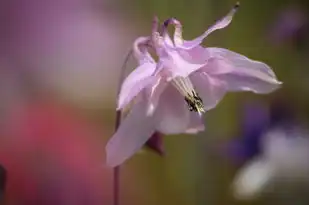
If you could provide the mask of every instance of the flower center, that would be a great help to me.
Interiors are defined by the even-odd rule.
[[[184,78],[185,77],[176,77],[171,81],[173,86],[183,95],[190,111],[199,112],[197,113],[201,114],[205,112],[204,107],[203,101],[202,100],[199,96],[197,92],[195,91],[193,86],[192,83],[188,77]]]

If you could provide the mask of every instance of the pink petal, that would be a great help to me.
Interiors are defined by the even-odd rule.
[[[238,6],[235,6],[227,15],[213,25],[205,32],[200,36],[194,39],[195,40],[186,41],[181,45],[179,45],[180,48],[187,49],[191,49],[200,44],[201,44],[204,39],[205,38],[211,33],[216,30],[225,28],[226,27],[231,23],[233,17],[237,10]]]
[[[198,46],[195,47],[189,50],[179,49],[178,50],[179,54],[187,61],[193,63],[197,63],[202,64],[206,63],[209,58],[210,60],[210,56],[211,57],[208,51],[208,50],[203,47],[198,45]]]
[[[213,58],[209,62],[203,69],[211,76],[226,83],[228,91],[251,91],[257,93],[268,93],[273,91],[280,87],[281,83],[277,79],[274,73],[269,66],[264,63],[257,61],[252,60],[244,56],[226,49],[220,48],[207,48],[210,54]]]
[[[127,105],[141,90],[155,81],[155,79],[152,75],[156,69],[156,65],[152,63],[144,63],[138,67],[126,78],[121,87],[120,93],[119,96],[117,110],[121,109]]]
[[[194,119],[192,122],[192,118],[199,118],[199,115],[192,115],[187,106],[184,99],[174,87],[168,86],[162,94],[160,98],[158,106],[155,115],[154,113],[157,125],[157,130],[162,133],[167,134],[176,134],[185,133],[188,128],[196,128],[201,127],[200,121]]]
[[[146,105],[145,101],[138,101],[133,107],[130,112],[126,117],[121,123],[119,128],[109,141],[106,146],[107,158],[107,165],[113,167],[117,166],[119,165],[132,156],[142,147],[155,131],[155,126],[153,118],[147,117],[146,112],[147,105]]]
[[[208,75],[204,72],[196,72],[190,76],[190,78],[196,90],[202,99],[203,101],[205,110],[209,110],[215,108],[217,105],[222,99],[227,91],[225,85],[222,81],[217,80]]]
[[[196,71],[201,68],[205,65],[205,63],[201,63],[197,64],[198,63],[192,63],[184,59],[177,50],[166,48],[167,54],[166,56],[162,56],[161,59],[162,64],[163,62],[163,66],[169,74],[171,78],[178,77],[176,76],[186,77],[191,74],[191,73]]]
[[[152,116],[157,107],[160,97],[162,93],[165,89],[167,85],[167,82],[162,79],[161,77],[157,77],[155,82],[151,88],[147,88],[148,98],[147,112],[147,116]]]
[[[185,129],[185,133],[190,134],[195,134],[199,132],[201,132],[205,130],[204,121],[201,114],[200,116],[199,114],[195,112],[191,112],[190,115],[189,125],[188,126],[186,130]]]
[[[262,62],[253,60],[250,59],[245,56],[227,49],[222,48],[208,47],[206,49],[209,55],[209,58],[216,59],[220,59],[224,61],[229,61],[234,64],[238,67],[244,67],[248,66],[249,63],[251,68],[255,70],[260,70],[258,71],[264,73],[267,75],[272,78],[276,77],[274,72],[269,68],[269,66]],[[234,70],[234,68],[230,67],[225,67],[217,69],[213,67],[213,70],[207,70],[213,74],[217,74],[228,73]]]

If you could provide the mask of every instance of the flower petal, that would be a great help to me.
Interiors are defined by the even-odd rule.
[[[197,64],[198,63],[192,63],[186,60],[182,57],[178,51],[172,49],[166,48],[167,55],[161,57],[161,61],[163,65],[167,72],[169,72],[171,78],[178,77],[176,76],[186,77],[191,74],[191,73],[196,71],[201,68],[205,65],[205,63],[201,63]]]
[[[209,110],[215,108],[216,106],[221,100],[224,96],[226,92],[226,89],[225,84],[218,80],[212,78],[204,72],[197,72],[189,76],[196,90],[202,99],[203,101],[205,110]]]
[[[216,30],[224,28],[228,26],[231,22],[233,17],[237,10],[239,6],[237,3],[230,12],[224,17],[218,21],[213,25],[205,32],[200,36],[194,39],[195,40],[186,41],[181,45],[179,45],[180,48],[187,49],[191,49],[200,44],[201,44],[204,39],[205,38],[211,33]]]
[[[148,99],[147,112],[147,116],[152,116],[157,107],[160,97],[162,93],[165,89],[167,85],[167,82],[162,79],[161,77],[157,77],[155,82],[154,83],[152,87],[147,89]]]
[[[209,47],[205,49],[208,51],[209,57],[209,58],[213,60],[218,59],[218,60],[227,61],[234,65],[235,66],[237,70],[242,69],[239,67],[249,67],[254,70],[258,70],[260,72],[267,74],[269,77],[276,78],[275,74],[274,73],[269,67],[269,66],[262,62],[253,60],[250,59],[245,56],[227,49],[222,48],[210,47]],[[228,73],[234,71],[234,67],[219,67],[219,69],[215,68],[209,70],[207,71],[213,74],[217,74]]]
[[[143,101],[138,101],[133,107],[129,113],[126,117],[121,123],[118,129],[109,141],[106,146],[107,160],[107,165],[114,167],[119,165],[127,159],[133,155],[142,147],[155,131],[155,126],[153,118],[147,117],[146,112],[147,104]]]
[[[244,56],[226,49],[220,48],[207,48],[211,56],[213,57],[205,67],[204,69],[207,73],[213,77],[226,83],[227,89],[230,91],[251,91],[257,93],[269,93],[279,88],[282,83],[278,81],[274,73],[269,66],[264,63],[257,61],[252,60]]]
[[[186,104],[183,96],[181,96],[179,92],[173,87],[170,84],[164,91],[161,96],[159,102],[158,106],[155,113],[155,119],[157,123],[157,130],[162,133],[167,134],[177,134],[184,133],[187,129],[190,124],[190,112]]]
[[[208,50],[203,47],[198,45],[198,46],[195,47],[189,50],[179,49],[178,50],[179,54],[187,61],[192,63],[205,64],[210,58],[211,57],[208,51]]]
[[[185,129],[185,133],[190,134],[198,134],[196,133],[201,132],[205,130],[204,119],[203,121],[202,115],[199,115],[199,114],[195,112],[191,112],[190,114],[190,118],[189,123],[186,130]]]
[[[150,63],[144,63],[138,67],[126,78],[121,87],[118,102],[117,110],[121,109],[127,105],[141,90],[155,81],[155,78],[151,76],[154,72],[156,68],[156,64]]]

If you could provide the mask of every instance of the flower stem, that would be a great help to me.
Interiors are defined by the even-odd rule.
[[[119,201],[120,185],[120,166],[117,166],[113,168],[113,205],[119,205]],[[121,111],[117,111],[116,114],[115,126],[115,130],[117,130],[120,124],[121,120]]]
[[[113,191],[113,205],[119,205],[119,201],[120,185],[119,187],[120,183],[119,184],[120,180],[120,166],[118,166],[113,169],[113,182],[114,186]]]
[[[5,199],[5,192],[7,181],[7,171],[1,164],[0,166],[0,204],[3,204]]]
[[[113,168],[113,205],[119,205],[120,186],[120,166],[117,166]],[[118,96],[120,92],[122,81],[123,83],[125,71],[126,65],[129,59],[133,52],[130,50],[126,57],[121,69],[120,74],[119,82],[118,86],[117,95]],[[121,110],[117,110],[116,113],[115,128],[115,130],[116,132],[121,122],[122,114]]]

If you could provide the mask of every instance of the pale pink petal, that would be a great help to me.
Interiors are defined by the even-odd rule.
[[[187,126],[189,122],[189,111],[184,99],[176,89],[170,85],[169,85],[162,94],[159,100],[158,106],[156,111],[154,115],[157,122],[157,130],[162,133],[167,134],[174,134],[183,133]]]
[[[199,120],[190,121],[195,117],[192,116],[184,99],[174,87],[168,86],[161,95],[158,106],[154,114],[157,124],[157,130],[162,133],[167,134],[176,134],[185,133],[188,128],[197,128],[201,126]],[[196,118],[199,118],[199,115],[195,115]]]
[[[195,112],[191,112],[190,114],[190,118],[189,123],[186,130],[185,129],[185,133],[190,134],[198,134],[196,133],[201,132],[205,130],[204,121],[201,114],[200,116],[199,114]]]
[[[210,58],[211,57],[208,51],[208,50],[203,47],[199,45],[189,50],[179,49],[178,51],[181,56],[187,61],[192,63],[196,63],[203,64],[207,62]]]
[[[162,93],[165,89],[167,85],[167,82],[163,79],[161,77],[157,77],[155,82],[152,87],[150,87],[146,89],[148,96],[147,114],[147,116],[152,116],[157,107],[160,97]]]
[[[164,69],[164,64],[162,60],[159,60],[156,65],[156,68],[154,74],[155,76],[159,76],[163,74],[161,73],[164,73],[163,67]]]
[[[140,65],[147,63],[155,64],[156,63],[155,61],[150,54],[151,53],[145,52],[143,52],[142,57],[141,55],[138,59]]]
[[[224,83],[221,81],[215,79],[208,75],[204,72],[196,72],[190,76],[190,78],[198,94],[199,94],[203,101],[205,110],[209,110],[212,109],[217,106],[217,104],[221,101],[225,94],[227,90]]]
[[[146,112],[147,106],[146,101],[138,101],[133,107],[125,118],[121,123],[119,128],[109,141],[106,146],[107,160],[107,165],[114,167],[119,165],[132,156],[140,149],[151,136],[155,131],[155,121],[151,118],[146,116]]]
[[[134,41],[133,46],[133,54],[135,58],[139,63],[139,65],[142,65],[146,63],[155,63],[155,61],[152,57],[148,51],[146,46],[145,45],[150,39],[150,37],[139,37]]]
[[[239,5],[238,4],[233,7],[233,8],[227,15],[213,25],[205,32],[200,36],[194,39],[195,40],[186,41],[181,45],[179,45],[180,48],[187,49],[191,49],[200,44],[201,44],[204,39],[211,33],[216,30],[225,28],[226,27],[231,23],[233,17],[236,12]]]
[[[156,67],[156,64],[150,63],[144,63],[135,69],[125,80],[122,85],[119,96],[117,110],[121,109],[131,102],[131,101],[141,90],[155,81],[155,78],[153,77],[152,76],[155,71]]]
[[[217,76],[217,79],[219,79],[223,81],[227,84],[228,91],[234,91],[232,92],[243,91],[250,91],[256,93],[263,94],[267,94],[272,92],[281,87],[279,83],[270,83],[254,77],[250,76],[243,75],[225,74],[227,75],[223,75]]]
[[[269,93],[275,90],[280,87],[281,83],[277,79],[274,73],[269,66],[264,63],[257,61],[252,60],[244,56],[226,49],[220,48],[207,48],[212,58],[207,65],[203,68],[207,73],[213,77],[226,83],[228,91],[251,91],[257,93]]]
[[[241,68],[245,67],[249,65],[252,70],[257,70],[260,72],[264,73],[270,77],[272,78],[276,78],[276,76],[274,72],[269,67],[269,66],[262,62],[253,60],[248,58],[245,56],[227,49],[221,48],[211,47],[206,48],[210,59],[221,59],[221,60],[233,63],[236,66]],[[228,66],[226,67],[219,67],[219,69],[212,67],[214,68],[207,71],[211,73],[216,74],[228,73],[235,70],[234,69],[233,67]]]
[[[169,72],[170,77],[173,78],[179,76],[183,77],[187,77],[187,76],[201,68],[206,64],[204,63],[199,63],[201,64],[193,63],[192,63],[186,60],[182,57],[178,51],[166,48],[167,55],[166,56],[162,56],[161,59],[164,69],[166,69],[166,72]]]

